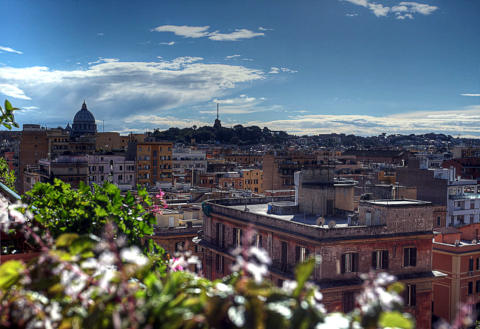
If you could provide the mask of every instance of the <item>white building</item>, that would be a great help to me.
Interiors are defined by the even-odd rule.
[[[460,226],[480,222],[480,189],[476,180],[458,179],[449,180],[448,188],[447,211],[447,225]]]
[[[90,185],[94,183],[100,185],[107,181],[111,182],[116,185],[122,190],[126,190],[133,189],[136,184],[136,178],[135,161],[126,160],[125,155],[87,155],[89,170],[89,183]]]
[[[194,150],[187,148],[173,148],[172,159],[173,170],[174,174],[183,174],[188,170],[192,171],[195,170],[199,172],[206,172],[207,168],[206,152],[198,150]]]

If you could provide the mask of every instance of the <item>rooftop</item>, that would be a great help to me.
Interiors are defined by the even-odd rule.
[[[328,223],[333,220],[336,224],[336,227],[348,227],[348,217],[333,216],[325,217],[324,225],[317,225],[318,216],[311,215],[307,215],[303,213],[287,214],[280,215],[276,214],[268,213],[269,203],[262,203],[260,204],[247,204],[248,212],[260,215],[293,222],[301,223],[309,225],[314,225],[325,228],[329,228]],[[245,209],[245,205],[236,205],[228,207],[237,210],[244,211]],[[289,202],[294,203],[291,201],[279,201],[278,203]]]
[[[431,205],[431,202],[427,201],[415,200],[410,199],[394,200],[388,199],[384,199],[382,200],[367,200],[361,201],[364,203],[374,205],[389,207],[393,207],[420,206]]]

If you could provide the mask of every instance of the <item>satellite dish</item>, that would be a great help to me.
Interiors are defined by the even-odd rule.
[[[318,217],[316,221],[316,224],[319,226],[323,226],[325,223],[325,218],[323,217]]]
[[[337,223],[333,220],[331,220],[330,222],[329,220],[328,227],[331,228],[335,228],[336,224]]]

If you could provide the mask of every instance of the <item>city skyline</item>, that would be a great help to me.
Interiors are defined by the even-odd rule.
[[[312,134],[336,132],[364,135],[431,132],[480,137],[480,42],[478,34],[480,23],[476,16],[480,8],[480,3],[464,1],[449,2],[436,0],[409,2],[402,1],[328,0],[324,1],[285,2],[184,2],[182,6],[174,2],[72,2],[31,2],[3,1],[0,7],[7,14],[0,40],[0,97],[9,99],[14,105],[23,109],[17,116],[19,123],[39,123],[51,127],[70,123],[84,99],[100,125],[105,119],[105,130],[124,132],[206,125],[212,125],[216,115],[216,103],[220,103],[220,118],[226,127],[236,124],[264,126],[297,134]]]

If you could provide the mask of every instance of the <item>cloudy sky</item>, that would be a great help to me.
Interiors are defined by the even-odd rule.
[[[106,131],[125,132],[213,124],[216,102],[220,104],[222,124],[229,126],[236,124],[254,124],[301,134],[340,132],[363,135],[436,132],[467,136],[480,136],[480,0],[427,0],[418,2],[393,0],[227,0],[143,1],[97,0],[53,1],[1,0],[2,24],[0,31],[0,101],[6,98],[23,110],[17,116],[19,123],[37,123],[51,127],[67,125],[85,99],[101,130],[104,121]]]

